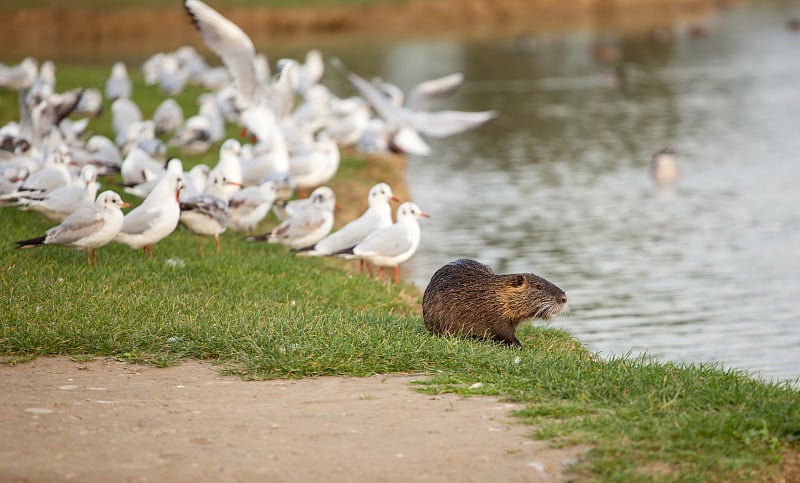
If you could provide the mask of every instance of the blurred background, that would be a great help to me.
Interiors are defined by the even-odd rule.
[[[423,243],[414,258],[403,267],[403,276],[423,290],[435,269],[456,258],[470,257],[491,265],[499,272],[535,272],[567,291],[570,312],[551,321],[603,356],[645,353],[661,360],[719,364],[770,379],[797,381],[800,376],[800,56],[800,2],[663,2],[655,1],[539,2],[480,1],[352,2],[286,2],[275,9],[249,10],[249,2],[209,1],[241,25],[271,62],[282,57],[301,58],[309,48],[319,48],[327,58],[335,56],[364,78],[381,77],[407,90],[423,80],[463,71],[467,83],[442,108],[473,111],[495,109],[501,116],[482,127],[454,137],[431,141],[433,155],[409,158],[406,174],[412,197],[432,218],[422,221]],[[204,49],[177,2],[167,8],[161,3],[87,2],[0,3],[0,13],[8,19],[0,36],[0,62],[9,63],[28,55],[61,63],[109,65],[122,59],[133,73],[151,54],[187,44],[197,47],[211,64],[220,62]],[[651,176],[652,155],[667,146],[672,148],[681,177],[673,183],[659,184]],[[355,93],[340,74],[329,68],[323,82],[342,97]]]

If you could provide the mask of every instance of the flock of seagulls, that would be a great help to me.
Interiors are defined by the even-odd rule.
[[[157,87],[166,97],[148,118],[131,98],[134,87],[124,62],[115,62],[103,88],[89,87],[56,92],[56,65],[27,58],[16,65],[0,65],[0,89],[18,90],[20,118],[0,127],[0,207],[34,211],[59,224],[38,237],[17,242],[18,249],[55,244],[85,250],[88,264],[96,263],[96,249],[114,241],[153,255],[153,246],[182,226],[197,236],[200,251],[203,237],[213,237],[217,253],[221,250],[219,236],[228,229],[244,232],[244,240],[283,244],[298,255],[355,258],[370,267],[393,267],[398,282],[398,266],[413,256],[420,243],[419,219],[429,217],[412,201],[399,204],[394,222],[391,202],[400,203],[387,183],[377,183],[369,192],[366,211],[357,219],[333,232],[336,196],[326,184],[338,171],[342,146],[368,152],[399,152],[427,156],[432,150],[424,138],[451,136],[492,120],[498,113],[433,110],[438,101],[454,93],[465,80],[460,72],[421,83],[407,94],[385,80],[366,81],[335,59],[328,62],[350,82],[358,94],[342,99],[321,83],[326,64],[320,51],[311,49],[303,60],[280,59],[274,76],[265,55],[257,53],[250,38],[236,25],[200,0],[184,0],[184,8],[205,44],[224,64],[213,68],[190,46],[153,55],[140,66],[146,83]],[[181,157],[166,157],[169,149],[188,157],[204,153],[219,144],[219,161],[213,166],[198,164],[185,171]],[[173,97],[191,83],[205,90],[197,99],[197,114],[186,115]],[[89,120],[104,114],[104,101],[109,104],[113,136],[88,135]],[[120,189],[142,201],[125,214],[120,210],[131,207],[114,190],[99,192],[101,176],[118,178]],[[253,233],[272,211],[281,223],[262,235]],[[226,126],[237,124],[246,143],[226,136]],[[291,199],[297,190],[301,198]]]

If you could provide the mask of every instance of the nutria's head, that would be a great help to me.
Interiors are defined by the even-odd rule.
[[[550,319],[561,311],[568,301],[565,292],[547,280],[532,273],[517,273],[519,274],[498,275],[497,280],[501,282],[500,298],[504,305],[504,315],[510,319],[520,321],[530,318]]]

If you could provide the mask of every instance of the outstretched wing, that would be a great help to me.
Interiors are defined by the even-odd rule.
[[[254,96],[257,83],[255,69],[255,49],[250,37],[235,24],[204,3],[199,0],[184,0],[184,7],[207,47],[220,57],[237,83],[240,95],[245,102],[250,103]]]

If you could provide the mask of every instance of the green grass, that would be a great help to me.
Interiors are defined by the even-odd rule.
[[[698,365],[677,366],[628,357],[604,361],[592,355],[569,334],[543,326],[525,325],[518,334],[525,347],[521,352],[485,342],[428,336],[418,313],[419,293],[414,287],[389,285],[341,270],[341,263],[293,256],[280,246],[241,242],[237,233],[222,234],[222,254],[216,255],[207,239],[205,254],[198,253],[196,238],[181,229],[156,245],[154,259],[116,243],[99,249],[97,267],[87,267],[83,253],[54,246],[15,251],[13,241],[39,235],[52,225],[35,214],[5,207],[0,213],[0,355],[7,363],[56,353],[81,358],[98,355],[165,366],[190,358],[216,361],[222,370],[257,379],[409,372],[430,374],[431,379],[418,387],[423,391],[495,395],[525,404],[516,416],[531,427],[531,437],[552,440],[555,445],[583,444],[591,448],[586,459],[574,468],[582,481],[762,481],[780,474],[790,461],[797,465],[800,431],[800,393],[787,385],[761,382],[739,372]],[[78,85],[101,86],[111,67],[63,66],[59,66],[59,90]],[[135,97],[148,117],[163,96],[136,76]],[[366,168],[366,161],[346,158],[335,183],[351,183]],[[15,93],[0,92],[0,123],[17,116]],[[216,162],[217,152],[214,148],[205,156],[184,159],[185,165]],[[194,112],[194,90],[179,97],[188,115]],[[108,133],[110,120],[106,116],[93,122],[94,131]],[[365,187],[377,180],[363,180]]]

